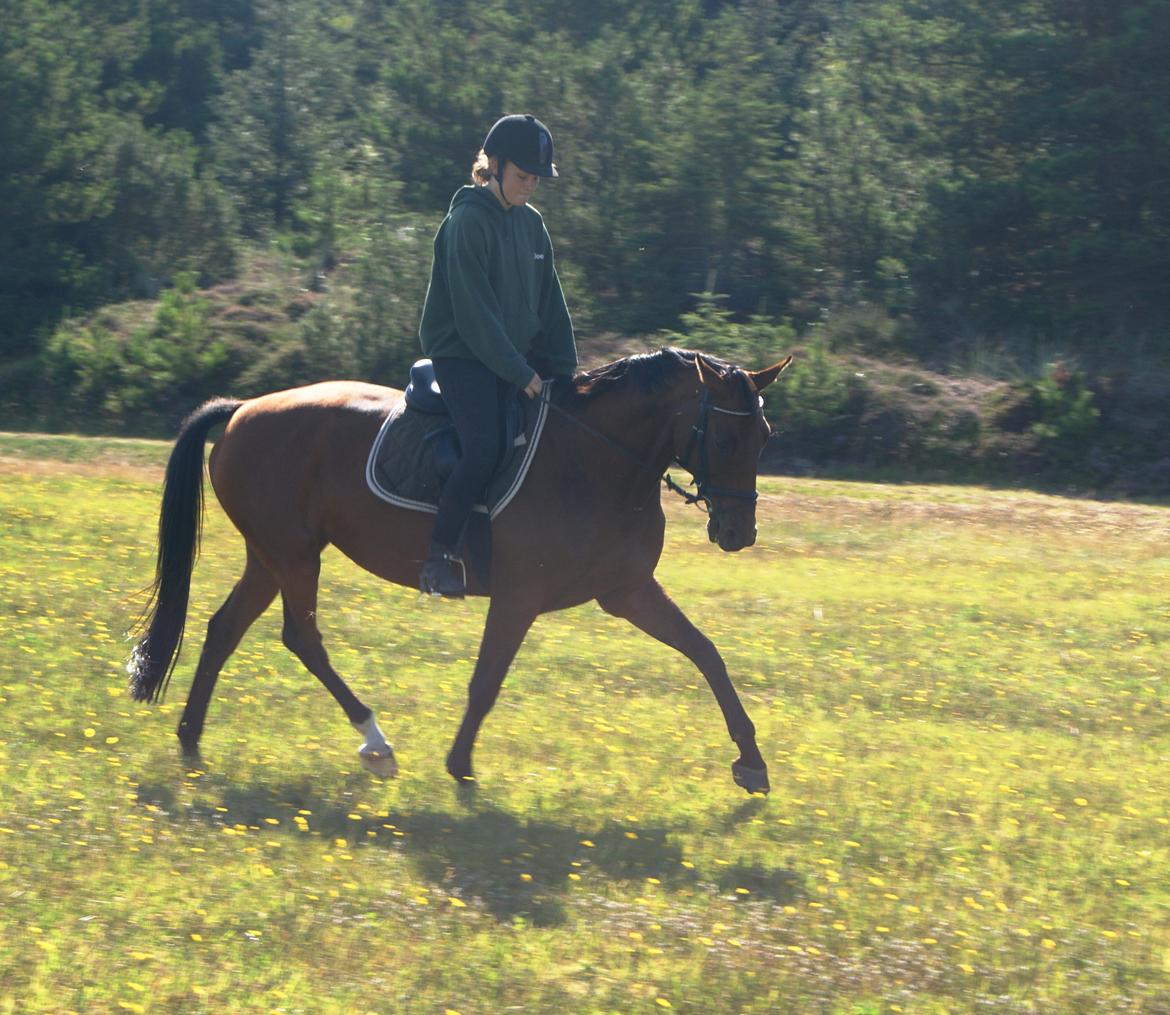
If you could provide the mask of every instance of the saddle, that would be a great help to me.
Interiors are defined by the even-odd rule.
[[[407,509],[435,513],[443,484],[457,463],[460,455],[458,436],[446,408],[430,360],[423,359],[413,364],[404,397],[390,412],[375,439],[367,461],[367,482],[372,492],[385,501]],[[510,503],[523,483],[547,418],[548,404],[544,399],[529,399],[519,392],[507,409],[505,450],[483,500],[474,510],[493,521]]]

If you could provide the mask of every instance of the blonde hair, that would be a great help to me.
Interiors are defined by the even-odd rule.
[[[489,157],[481,147],[471,167],[471,179],[473,184],[479,186],[484,186],[490,183],[492,176]]]

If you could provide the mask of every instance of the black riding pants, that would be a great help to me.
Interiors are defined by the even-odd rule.
[[[452,547],[458,544],[474,504],[481,498],[501,456],[508,399],[515,396],[515,387],[502,379],[479,361],[456,357],[436,357],[433,361],[436,378],[459,438],[462,457],[443,487],[433,530],[432,542]]]

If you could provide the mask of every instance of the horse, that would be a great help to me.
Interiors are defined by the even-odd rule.
[[[593,601],[684,655],[703,673],[739,753],[731,768],[734,782],[750,793],[768,793],[767,765],[756,743],[756,732],[716,647],[679,609],[653,575],[665,542],[660,481],[673,461],[691,473],[697,491],[686,498],[708,510],[708,538],[726,552],[736,552],[754,544],[757,469],[761,450],[771,434],[760,395],[791,362],[791,357],[752,373],[701,353],[670,348],[619,360],[545,387],[551,410],[523,487],[491,525],[490,578],[468,571],[468,594],[490,599],[461,724],[446,759],[446,771],[459,783],[474,781],[472,754],[479,727],[495,703],[514,656],[538,615]],[[317,623],[320,558],[328,544],[383,580],[415,588],[429,541],[432,515],[395,506],[373,495],[366,482],[365,458],[382,423],[403,392],[358,381],[328,381],[242,400],[219,398],[206,402],[183,421],[164,474],[154,584],[127,667],[132,699],[158,702],[168,686],[183,641],[190,586],[202,534],[204,446],[213,427],[227,425],[208,456],[207,469],[216,497],[246,543],[244,573],[210,621],[177,732],[184,758],[197,758],[209,703],[220,671],[251,625],[280,594],[283,607],[282,642],[329,691],[364,741],[358,752],[364,768],[386,778],[397,774],[396,758],[371,709],[358,699],[330,663]]]

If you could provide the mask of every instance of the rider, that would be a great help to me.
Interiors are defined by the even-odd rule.
[[[472,506],[483,493],[500,457],[506,406],[518,388],[530,398],[540,395],[543,376],[572,374],[578,365],[572,323],[554,266],[552,244],[540,213],[528,203],[541,178],[559,176],[553,160],[553,140],[548,128],[531,114],[502,116],[490,129],[471,169],[472,184],[457,191],[435,237],[431,275],[419,329],[422,351],[433,360],[436,377],[459,437],[462,457],[442,489],[428,554],[419,579],[422,592],[459,598],[466,593],[460,546]]]

